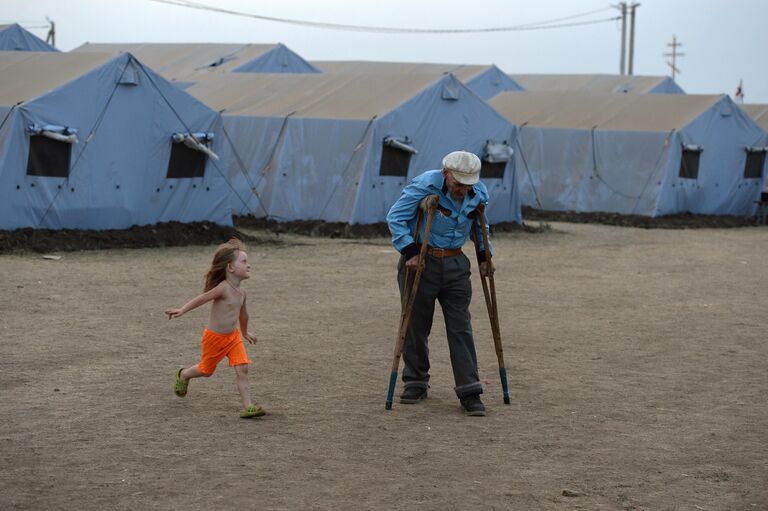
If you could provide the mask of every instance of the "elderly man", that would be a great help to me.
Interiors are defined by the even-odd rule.
[[[436,299],[440,302],[445,320],[456,393],[466,414],[473,416],[485,416],[485,408],[480,398],[483,389],[479,379],[469,308],[471,298],[470,263],[462,248],[474,227],[480,243],[480,271],[484,276],[494,271],[491,261],[486,261],[485,253],[491,249],[483,246],[481,232],[475,221],[478,204],[488,202],[488,190],[479,180],[481,162],[476,155],[463,151],[454,151],[444,157],[442,170],[430,170],[416,177],[404,189],[400,197],[390,210],[387,217],[394,247],[402,254],[398,267],[398,279],[401,295],[404,291],[406,269],[417,270],[420,247],[412,237],[421,200],[430,195],[437,195],[439,199],[437,210],[432,221],[425,264],[403,346],[403,372],[404,390],[400,398],[400,404],[415,404],[427,397],[429,377],[428,336],[431,330]],[[424,235],[424,221],[421,227],[420,238]]]

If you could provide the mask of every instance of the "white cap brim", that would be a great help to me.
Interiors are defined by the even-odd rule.
[[[469,174],[450,169],[449,170],[458,183],[465,185],[473,185],[479,182],[479,173],[473,173]]]

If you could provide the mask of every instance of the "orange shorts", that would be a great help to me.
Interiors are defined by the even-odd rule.
[[[199,370],[207,375],[213,374],[219,362],[226,356],[229,360],[229,366],[233,366],[250,363],[242,340],[238,329],[226,334],[221,334],[205,328],[202,340],[202,353],[201,360],[198,365]]]

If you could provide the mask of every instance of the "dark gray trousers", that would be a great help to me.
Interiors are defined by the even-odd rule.
[[[414,387],[428,388],[430,362],[429,360],[428,337],[431,331],[436,299],[440,303],[444,316],[450,355],[454,376],[456,394],[460,399],[469,395],[482,393],[482,385],[479,380],[476,353],[473,339],[469,307],[471,299],[470,261],[463,253],[455,256],[438,258],[427,255],[425,261],[425,268],[421,277],[403,347],[403,359],[404,365],[402,377],[405,388]],[[398,282],[402,299],[404,289],[405,269],[405,258],[401,256],[398,268]]]

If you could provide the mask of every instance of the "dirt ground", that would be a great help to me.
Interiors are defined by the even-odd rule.
[[[668,230],[556,223],[546,233],[498,233],[495,244],[502,337],[510,376],[512,405],[503,404],[482,290],[475,276],[472,309],[487,417],[463,417],[454,394],[442,319],[437,315],[432,340],[432,386],[426,402],[383,410],[400,305],[394,277],[397,258],[386,239],[353,240],[282,236],[282,244],[250,242],[254,276],[246,283],[252,326],[260,340],[250,351],[252,393],[271,414],[259,420],[240,420],[232,370],[224,363],[211,379],[193,381],[185,400],[172,394],[174,368],[196,362],[207,311],[201,309],[169,323],[161,312],[198,294],[213,247],[126,249],[59,253],[61,260],[47,260],[34,251],[0,255],[0,501],[2,509],[295,509],[737,510],[768,509],[768,316],[768,228]]]

